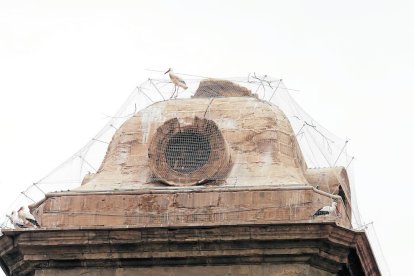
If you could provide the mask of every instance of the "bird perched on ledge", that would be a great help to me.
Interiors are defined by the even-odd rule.
[[[33,215],[27,210],[22,206],[18,211],[18,217],[23,221],[25,225],[30,226],[36,227],[40,227],[39,223],[38,223]]]
[[[319,209],[314,213],[313,217],[318,216],[330,214],[337,214],[337,203],[333,201],[331,206],[325,206]]]
[[[10,220],[15,228],[26,228],[28,227],[24,224],[23,220],[20,219],[17,215],[15,211],[12,211],[11,216],[10,215],[6,215]]]
[[[173,94],[172,95],[171,97],[172,99],[175,94],[175,99],[178,95],[178,90],[181,86],[185,91],[188,87],[185,82],[185,81],[181,79],[181,78],[174,74],[171,68],[170,68],[163,74],[165,74],[169,73],[169,77],[173,84],[175,85]]]

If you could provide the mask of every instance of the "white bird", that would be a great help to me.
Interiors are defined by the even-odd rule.
[[[5,215],[8,217],[15,228],[26,228],[28,227],[24,224],[23,220],[20,219],[15,211],[12,211],[11,216],[9,215]]]
[[[173,84],[175,85],[173,95],[172,93],[171,99],[177,92],[177,94],[175,97],[175,99],[178,95],[178,90],[181,86],[185,91],[188,87],[185,82],[185,81],[181,79],[181,78],[174,74],[171,68],[170,68],[163,74],[165,74],[169,73],[169,77]]]
[[[331,206],[325,206],[319,209],[315,212],[313,216],[317,216],[331,214],[335,213],[336,215],[337,209],[337,203],[333,201]]]
[[[25,223],[23,224],[36,227],[40,227],[39,223],[36,221],[35,217],[31,214],[29,210],[28,210],[22,206],[18,211],[18,217]]]

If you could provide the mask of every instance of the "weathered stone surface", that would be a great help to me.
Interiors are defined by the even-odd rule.
[[[250,274],[268,275],[274,273],[278,275],[345,275],[339,272],[351,273],[346,275],[380,275],[375,263],[365,233],[348,230],[331,223],[269,224],[259,225],[234,225],[167,227],[129,227],[125,228],[103,227],[94,227],[90,229],[79,229],[73,228],[5,231],[5,236],[0,238],[0,247],[2,247],[2,260],[14,275],[33,275],[34,271],[39,275],[51,275],[55,273],[73,273],[70,275],[81,275],[76,273],[114,273],[163,273],[191,275],[198,268],[201,273],[229,273],[233,275],[243,270]],[[352,267],[347,265],[356,258]]]
[[[221,172],[217,175],[199,175],[200,181],[218,178],[221,180],[220,185],[247,185],[251,186],[308,184],[304,174],[306,167],[295,139],[294,134],[286,116],[276,107],[263,102],[253,97],[229,97],[225,98],[194,98],[190,99],[159,102],[139,112],[120,127],[113,137],[101,167],[95,175],[88,176],[79,190],[102,190],[143,189],[161,185],[151,180],[154,172],[150,165],[149,144],[157,137],[157,131],[167,122],[175,119],[182,129],[193,125],[196,117],[207,119],[217,125],[228,147],[228,157],[233,165],[228,171]]]
[[[208,79],[200,82],[199,86],[197,90],[194,95],[195,98],[200,97],[212,98],[213,97],[224,97],[245,96],[253,96],[252,92],[246,88],[238,85],[230,81],[225,80],[213,79]]]
[[[186,189],[153,191],[90,193],[59,193],[49,194],[46,200],[33,212],[43,226],[54,228],[96,226],[117,226],[132,225],[136,226],[179,225],[205,225],[276,222],[290,222],[294,223],[303,222],[335,221],[345,227],[350,227],[350,219],[345,212],[345,208],[339,196],[332,196],[308,186],[301,187],[271,188],[252,188],[248,189],[232,188]],[[330,205],[335,199],[338,203],[340,213],[317,217],[313,217],[314,212],[325,205]]]
[[[213,266],[189,266],[167,267],[155,267],[133,268],[89,269],[45,269],[37,270],[35,276],[53,276],[57,275],[64,276],[82,275],[99,276],[134,276],[138,275],[159,276],[191,276],[195,275],[204,276],[221,276],[225,275],[230,276],[270,276],[268,275],[277,276],[333,276],[335,274],[315,268],[309,265],[303,264],[263,264],[259,265],[241,265],[225,266],[221,265]]]

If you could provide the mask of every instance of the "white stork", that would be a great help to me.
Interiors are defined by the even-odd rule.
[[[29,210],[28,210],[22,206],[18,211],[18,217],[23,221],[25,225],[36,227],[36,228],[41,226],[39,224],[36,220],[35,217],[31,214]]]
[[[174,74],[171,68],[170,68],[163,74],[165,74],[169,73],[169,77],[172,82],[173,83],[175,87],[174,86],[174,91],[171,97],[172,98],[175,94],[175,99],[178,95],[178,90],[181,86],[185,91],[188,87],[185,82],[185,81],[181,79],[181,78]]]
[[[313,216],[318,216],[330,214],[337,214],[337,203],[333,201],[331,206],[325,206],[319,209],[315,212]]]
[[[11,216],[9,215],[5,215],[8,217],[15,228],[26,228],[28,227],[24,224],[23,220],[20,219],[15,211],[12,211]]]

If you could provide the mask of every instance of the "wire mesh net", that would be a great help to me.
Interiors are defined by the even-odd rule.
[[[279,107],[288,119],[295,135],[308,168],[329,168],[342,166],[347,169],[351,187],[352,215],[352,224],[355,229],[361,229],[365,225],[359,213],[353,177],[353,163],[354,157],[347,152],[348,141],[338,137],[326,129],[301,108],[292,97],[290,92],[281,79],[275,79],[265,75],[250,74],[246,77],[229,78],[227,82],[218,83],[216,87],[199,87],[201,81],[206,78],[191,76],[185,79],[188,90],[178,89],[177,99],[188,99],[193,97],[198,88],[198,97],[252,96],[270,105]],[[1,228],[14,228],[6,215],[19,208],[40,201],[49,192],[70,190],[80,186],[86,175],[98,172],[108,147],[116,131],[127,120],[136,114],[155,103],[169,101],[177,87],[165,76],[158,79],[149,79],[134,89],[115,115],[111,117],[101,131],[73,155],[41,179],[37,181],[16,197],[7,210],[3,210]],[[170,170],[165,173],[175,173],[179,176],[190,175],[199,171],[205,167],[209,159],[219,156],[226,147],[212,144],[221,142],[210,139],[209,135],[215,131],[214,126],[210,126],[209,132],[200,131],[194,126],[175,133],[166,141],[158,141],[158,147],[163,147],[163,157],[157,162],[164,162]],[[156,111],[150,109],[141,115],[150,117],[161,116]],[[189,164],[185,156],[191,155],[196,157]],[[381,266],[385,262],[378,253],[377,257]],[[142,140],[148,139],[148,133],[142,133]],[[376,236],[368,231],[371,239],[376,241]],[[256,110],[256,116],[260,116],[260,110]],[[208,107],[204,112],[208,115]],[[275,139],[270,136],[265,139]],[[160,179],[165,176],[157,175]],[[235,183],[241,179],[234,179]],[[114,181],[108,178],[107,182]],[[177,114],[182,111],[176,110]],[[228,91],[222,93],[217,91]],[[236,95],[231,93],[237,91]]]
[[[184,173],[190,173],[201,168],[202,166],[206,164],[209,158],[211,150],[209,140],[204,133],[193,131],[183,131],[172,136],[168,142],[165,152],[165,157],[167,162],[170,167],[179,172]],[[189,155],[194,156],[194,160],[190,163],[188,158],[185,157]]]
[[[151,178],[151,182],[158,181],[180,186],[186,186],[210,180],[224,179],[224,174],[220,173],[229,163],[229,158],[225,141],[217,125],[211,120],[196,117],[192,120],[191,125],[181,126],[178,119],[174,118],[169,120],[159,127],[155,136],[151,142],[148,149],[148,153],[150,160],[150,166],[154,174]]]

